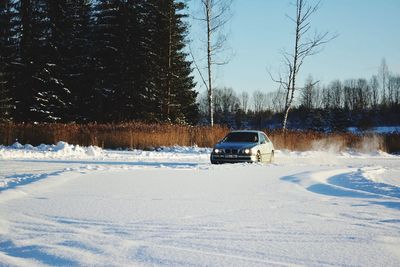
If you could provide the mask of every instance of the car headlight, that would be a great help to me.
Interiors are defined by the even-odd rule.
[[[220,149],[215,148],[214,151],[215,154],[218,154],[222,152]]]
[[[251,153],[251,149],[247,148],[248,149],[244,149],[243,152],[245,154],[250,155]]]

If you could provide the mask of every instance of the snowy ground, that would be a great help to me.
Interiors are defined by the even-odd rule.
[[[77,266],[330,266],[400,266],[400,157],[382,153],[360,154],[356,153],[302,152],[277,152],[275,163],[267,165],[249,164],[209,165],[209,149],[189,148],[166,148],[157,152],[133,151],[108,151],[93,147],[86,148],[60,143],[56,145],[38,147],[15,145],[11,147],[0,147],[0,266],[44,266],[48,265]]]

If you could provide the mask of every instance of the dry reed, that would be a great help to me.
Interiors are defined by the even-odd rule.
[[[230,129],[220,126],[211,127],[162,124],[149,124],[138,122],[130,122],[132,123],[110,124],[20,124],[10,123],[0,124],[0,144],[9,145],[17,141],[24,144],[38,145],[42,143],[51,144],[63,141],[84,146],[94,145],[105,148],[140,149],[151,149],[163,146],[172,146],[176,145],[185,146],[211,147],[227,133]],[[341,151],[348,148],[362,151],[381,150],[389,152],[400,152],[400,133],[381,135],[357,135],[349,133],[329,133],[294,131],[290,131],[284,136],[281,131],[265,131],[273,142],[276,149],[286,149],[299,151],[314,150],[332,150]]]

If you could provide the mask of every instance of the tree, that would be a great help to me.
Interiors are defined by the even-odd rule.
[[[245,113],[247,112],[248,108],[249,94],[246,92],[242,92],[240,96],[240,102],[242,111]]]
[[[71,108],[71,92],[66,82],[69,77],[66,72],[66,60],[69,55],[66,53],[68,41],[71,37],[72,29],[70,19],[67,15],[69,1],[65,0],[57,1],[51,1],[47,0],[42,2],[38,1],[38,5],[35,9],[38,16],[36,21],[41,38],[38,42],[38,46],[43,53],[40,58],[36,59],[37,68],[38,72],[34,74],[34,78],[37,82],[37,87],[34,88],[33,101],[31,109],[34,115],[35,121],[55,122],[60,121],[65,122],[73,119],[68,115]]]
[[[68,113],[70,114],[69,120],[73,121],[84,122],[90,121],[97,107],[93,107],[92,101],[93,97],[93,86],[95,79],[92,69],[93,65],[92,58],[93,53],[92,26],[92,8],[90,0],[68,0],[65,5],[65,24],[67,24],[64,28],[62,44],[62,54],[61,63],[63,70],[63,78],[65,85],[71,92],[71,106]]]
[[[375,109],[378,107],[379,101],[379,84],[378,77],[375,75],[373,75],[370,80],[369,85],[369,86],[371,89],[371,101],[373,109]]]
[[[201,75],[203,82],[207,89],[208,97],[208,104],[209,122],[212,127],[214,124],[214,113],[213,106],[214,108],[213,100],[213,77],[212,79],[213,70],[212,69],[214,65],[222,65],[227,63],[227,61],[218,61],[215,57],[223,51],[225,43],[227,39],[225,34],[222,33],[223,28],[230,18],[230,9],[232,0],[200,0],[200,4],[202,8],[203,12],[202,18],[197,18],[198,20],[203,21],[206,25],[206,39],[207,71],[207,75]],[[206,81],[203,77],[206,77]],[[198,69],[200,73],[202,72]]]
[[[343,95],[342,84],[340,80],[336,80],[332,82],[331,82],[329,86],[332,94],[332,104],[333,108],[342,108],[343,106]]]
[[[161,119],[165,121],[171,121],[183,123],[192,122],[196,120],[198,109],[195,103],[197,94],[194,90],[195,84],[193,80],[191,62],[187,60],[188,54],[184,51],[187,43],[188,27],[185,21],[188,16],[185,12],[186,8],[186,4],[182,1],[166,0],[160,1],[159,11],[160,15],[158,29],[162,31],[159,34],[160,38],[157,44],[159,52],[159,59],[158,66],[160,70],[158,77],[163,77],[160,81],[160,103]]]
[[[16,69],[15,71],[17,78],[14,83],[15,88],[13,95],[16,104],[15,115],[16,120],[25,122],[36,121],[40,121],[53,116],[47,110],[43,110],[43,106],[47,106],[48,101],[46,93],[48,82],[51,75],[49,69],[53,66],[48,60],[50,47],[48,38],[51,31],[49,22],[48,6],[46,0],[21,0],[17,7],[20,26],[21,27],[19,41],[19,54],[15,61]]]
[[[390,75],[388,81],[387,87],[388,89],[388,101],[391,106],[396,105],[398,105],[400,102],[400,76]]]
[[[295,39],[293,53],[285,52],[283,55],[286,68],[286,77],[281,77],[278,79],[271,78],[282,86],[285,90],[286,95],[285,100],[285,110],[282,128],[284,132],[286,131],[288,115],[293,103],[296,87],[297,78],[300,70],[306,58],[316,54],[321,51],[320,47],[336,37],[337,36],[330,36],[328,32],[315,32],[313,36],[309,37],[307,36],[311,29],[311,23],[310,21],[312,16],[320,7],[320,2],[314,5],[310,5],[307,0],[296,0],[296,13],[295,17],[288,17],[295,25]]]
[[[0,3],[0,76],[0,121],[9,121],[12,116],[11,114],[13,107],[11,95],[12,83],[15,78],[13,74],[12,63],[15,59],[17,55],[16,28],[15,17],[16,19],[15,8],[15,4],[9,0],[5,0]]]
[[[215,90],[215,99],[216,97],[215,106],[215,111],[220,115],[222,123],[226,124],[230,123],[231,120],[236,110],[235,110],[239,104],[239,100],[235,92],[232,88],[228,88],[224,88]]]
[[[96,75],[100,76],[95,85],[95,100],[101,109],[100,114],[107,113],[108,117],[99,117],[98,120],[109,121],[123,121],[135,119],[150,121],[170,121],[183,123],[194,122],[197,118],[198,108],[195,101],[197,95],[194,89],[195,85],[192,75],[191,62],[187,60],[188,54],[184,51],[187,43],[186,5],[183,1],[169,0],[148,0],[142,1],[102,0],[96,6],[96,16],[94,28],[95,50],[94,54],[96,70]]]
[[[282,91],[282,88],[278,88],[278,90],[271,92],[267,94],[267,105],[270,110],[272,110],[277,113],[280,113],[284,111],[285,97],[285,92]]]
[[[33,89],[33,81],[32,77],[34,72],[36,69],[36,65],[34,59],[34,53],[38,38],[36,32],[36,27],[33,9],[33,5],[32,1],[26,0],[22,0],[16,5],[18,22],[20,28],[18,41],[19,45],[19,51],[14,64],[14,73],[17,78],[13,82],[13,89],[12,94],[15,104],[15,110],[13,116],[15,121],[22,122],[31,121],[32,117],[30,106],[32,101]]]
[[[256,91],[254,91],[253,96],[254,112],[260,112],[264,110],[266,106],[266,102],[267,98],[265,94],[262,92],[258,90]]]
[[[387,66],[385,58],[383,58],[381,62],[381,64],[379,68],[378,75],[380,83],[381,95],[382,93],[381,102],[384,105],[388,104],[387,103],[387,92],[386,92],[389,74],[388,66]]]
[[[100,122],[115,121],[117,116],[118,109],[120,108],[121,103],[118,103],[118,95],[120,92],[123,74],[123,68],[125,64],[124,59],[124,55],[122,51],[125,39],[124,30],[126,26],[126,21],[123,15],[124,8],[121,0],[100,0],[94,8],[96,15],[94,27],[94,40],[95,44],[93,56],[95,57],[94,63],[95,75],[97,78],[94,85],[93,105],[97,107],[97,111],[93,119]]]
[[[301,89],[301,105],[307,109],[309,110],[315,107],[316,103],[315,104],[316,96],[318,91],[316,87],[316,85],[319,81],[314,82],[312,77],[311,75],[307,78],[305,86]]]

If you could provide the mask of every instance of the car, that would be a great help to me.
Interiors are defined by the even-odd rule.
[[[265,133],[261,131],[249,130],[237,130],[229,133],[220,141],[215,145],[211,153],[210,158],[212,164],[231,163],[247,162],[251,163],[256,162],[273,162],[274,158],[274,148],[273,144]]]

